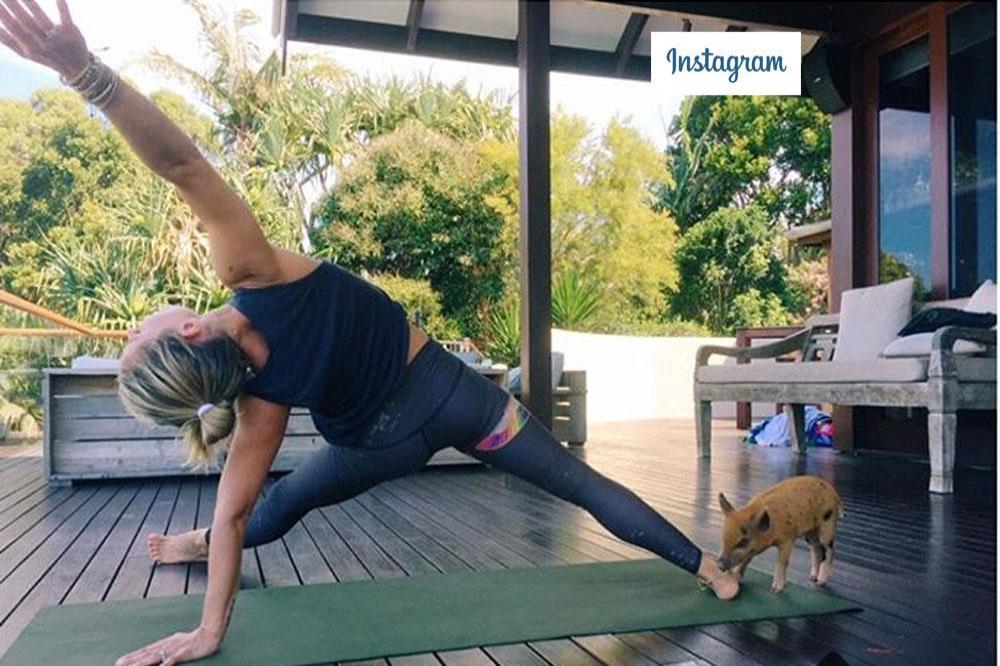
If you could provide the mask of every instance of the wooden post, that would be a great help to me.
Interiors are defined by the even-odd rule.
[[[551,268],[549,75],[550,67],[550,6],[548,1],[528,2],[521,0],[518,4],[519,129],[520,181],[521,331],[522,400],[532,413],[547,427],[551,427],[552,416],[551,363]]]

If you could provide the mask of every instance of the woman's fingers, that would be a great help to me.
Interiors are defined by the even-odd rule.
[[[57,5],[60,16],[61,23],[65,25],[72,25],[73,21],[66,0],[57,0]]]
[[[21,28],[40,42],[45,39],[45,31],[39,26],[37,22],[24,8],[17,0],[3,0],[8,9],[17,19]]]
[[[47,15],[37,4],[36,0],[24,0],[22,1],[41,28],[46,32],[52,29],[54,25]]]
[[[4,4],[0,4],[0,22],[7,31],[16,41],[20,48],[21,54],[27,57],[30,53],[37,49],[38,41],[21,26],[18,20],[7,8]]]
[[[116,666],[146,666],[147,664],[176,663],[178,639],[184,635],[177,633],[123,656],[116,661]],[[167,656],[167,661],[161,660],[161,650],[163,656]],[[176,660],[170,663],[171,658]]]
[[[11,34],[0,28],[0,42],[20,56],[25,58],[25,55],[15,39]]]

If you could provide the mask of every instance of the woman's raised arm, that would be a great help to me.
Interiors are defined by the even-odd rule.
[[[93,103],[99,106],[142,161],[156,173],[174,184],[208,231],[212,264],[221,281],[233,287],[245,282],[267,282],[279,273],[274,250],[266,240],[255,217],[246,204],[228,185],[200,153],[190,138],[145,97],[93,58],[80,31],[73,22],[65,0],[57,0],[61,22],[54,24],[33,0],[0,0],[0,42],[21,56],[47,66],[60,74],[64,82],[74,84]]]

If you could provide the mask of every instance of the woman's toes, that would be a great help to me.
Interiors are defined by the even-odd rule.
[[[712,587],[718,599],[723,600],[730,600],[737,596],[739,592],[740,584],[738,578],[732,574],[727,574],[713,581]]]

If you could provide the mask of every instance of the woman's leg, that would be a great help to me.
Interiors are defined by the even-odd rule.
[[[418,470],[424,466],[431,454],[419,434],[384,449],[369,450],[330,444],[315,452],[294,471],[280,478],[264,490],[252,512],[244,539],[244,547],[253,547],[273,541],[282,536],[312,509],[345,501],[384,481],[399,477]],[[161,564],[206,559],[210,529],[201,529],[174,536],[150,535],[149,543],[150,555]]]
[[[549,492],[590,512],[606,529],[619,538],[648,550],[713,584],[716,594],[721,598],[731,598],[739,590],[735,578],[723,577],[712,557],[703,557],[702,551],[673,525],[635,494],[620,484],[602,475],[572,455],[522,406],[511,400],[503,419],[492,433],[466,452],[485,462],[518,476]]]

